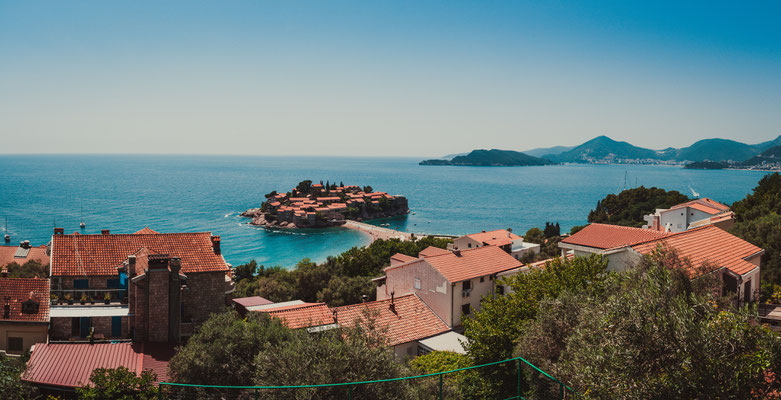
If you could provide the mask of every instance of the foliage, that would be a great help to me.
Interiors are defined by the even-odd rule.
[[[568,290],[540,302],[536,319],[528,324],[519,338],[517,353],[568,384],[587,398],[634,399],[763,398],[781,386],[781,382],[771,377],[781,374],[781,344],[772,332],[756,323],[756,311],[748,308],[730,311],[730,302],[717,296],[718,279],[713,276],[700,276],[692,281],[682,267],[686,263],[662,248],[638,266],[623,273],[611,275],[602,291]]]
[[[237,267],[234,277],[237,283],[236,295],[242,297],[257,295],[276,302],[299,299],[310,302],[326,302],[330,305],[335,306],[360,302],[364,294],[372,301],[376,295],[371,279],[381,275],[384,267],[388,266],[390,257],[397,252],[415,257],[422,250],[430,246],[445,248],[450,241],[446,239],[425,237],[410,241],[402,241],[398,239],[377,240],[366,247],[355,247],[335,257],[328,257],[325,262],[318,264],[306,259],[299,262],[294,269],[288,270],[278,267],[269,268],[257,265],[254,261]]]
[[[755,245],[765,249],[765,253],[762,257],[762,280],[769,284],[781,284],[781,175],[774,173],[763,177],[753,191],[743,199],[732,204],[731,209],[735,212],[736,224],[731,230],[733,234]]]
[[[576,226],[573,226],[570,230],[569,234],[572,235],[573,235],[583,229],[587,225],[580,225]]]
[[[523,237],[524,241],[530,243],[542,244],[545,240],[545,236],[542,230],[536,227],[534,227],[529,229]]]
[[[35,260],[30,260],[21,265],[15,262],[10,263],[6,267],[8,271],[8,277],[15,278],[31,278],[36,277],[44,279],[48,279],[48,270],[49,272],[48,264],[42,264]]]
[[[15,358],[9,357],[0,353],[0,399],[17,400],[37,398],[37,389],[21,380],[21,376],[25,369],[25,365],[29,357],[29,353],[19,358]]]
[[[454,370],[472,366],[470,358],[466,355],[448,351],[435,351],[433,352],[419,356],[411,360],[409,364],[416,374],[429,374]],[[444,397],[449,398],[470,398],[469,388],[472,381],[479,379],[478,374],[473,370],[468,370],[449,374],[443,377],[444,387],[443,389]]]
[[[115,369],[99,368],[92,371],[90,378],[91,384],[76,389],[79,399],[92,400],[110,400],[157,399],[157,390],[154,383],[157,379],[157,375],[149,370],[143,371],[139,377],[135,373],[124,367],[120,367]]]
[[[589,213],[588,218],[589,223],[601,223],[637,227],[641,227],[644,223],[643,216],[652,213],[658,208],[668,208],[674,205],[689,201],[688,197],[676,191],[666,191],[657,187],[646,188],[642,186],[622,191],[618,195],[610,194],[598,202],[596,208]]]
[[[520,273],[496,282],[510,288],[506,295],[484,298],[481,303],[482,309],[464,321],[465,334],[470,341],[466,346],[470,357],[475,365],[511,358],[516,340],[521,336],[525,325],[537,316],[539,302],[546,298],[555,297],[564,291],[600,292],[607,277],[607,259],[597,255],[587,257],[576,257],[570,260],[554,259],[543,269],[534,269],[526,273]],[[485,377],[490,387],[486,389],[489,393],[497,389],[501,382],[512,384],[512,380],[500,372],[505,369],[496,369],[497,373]],[[504,371],[507,375],[512,372]]]
[[[560,236],[560,227],[558,221],[554,224],[549,222],[546,222],[543,232],[545,238],[550,238]]]
[[[169,377],[176,382],[223,385],[252,385],[255,371],[254,359],[258,353],[271,349],[277,350],[283,347],[293,339],[293,333],[276,319],[271,319],[268,315],[261,313],[250,313],[244,318],[234,311],[214,315],[204,323],[185,345],[180,348],[169,363]]]
[[[321,384],[396,378],[408,375],[407,369],[396,360],[392,348],[386,346],[381,335],[375,331],[354,327],[334,329],[315,335],[300,330],[293,333],[291,340],[281,347],[264,349],[255,356],[254,385],[288,385]],[[412,384],[407,381],[381,383],[353,386],[352,398],[394,399],[405,399],[412,398]],[[261,393],[261,398],[275,399],[279,398],[294,399],[324,399],[347,398],[347,387],[336,387],[298,389],[294,391],[266,391]]]

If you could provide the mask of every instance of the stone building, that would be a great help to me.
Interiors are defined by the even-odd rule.
[[[81,338],[103,339],[116,338],[155,342],[177,342],[191,335],[195,326],[206,320],[210,314],[223,311],[233,290],[229,266],[221,255],[220,238],[208,232],[186,233],[159,233],[147,228],[132,234],[112,234],[106,229],[99,235],[63,234],[62,228],[55,228],[51,246],[51,269],[52,292],[58,303],[51,308],[51,336],[54,341]]]

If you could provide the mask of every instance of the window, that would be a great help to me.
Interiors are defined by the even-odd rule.
[[[461,311],[463,315],[469,315],[471,312],[471,305],[469,304],[465,304],[461,306]]]
[[[468,243],[468,248],[471,248],[472,246],[472,244],[470,243]]]
[[[414,288],[420,290],[421,288],[421,283],[420,279],[416,278],[414,280]]]
[[[21,352],[24,350],[23,347],[23,338],[19,337],[8,337],[8,351],[17,352]]]
[[[484,281],[484,277],[480,277],[480,282],[483,283]]]
[[[107,279],[107,288],[110,289],[116,289],[120,288],[120,279]]]
[[[504,295],[505,292],[504,287],[503,285],[498,285],[496,289],[497,294],[500,295]]]
[[[88,279],[74,279],[73,281],[73,285],[74,289],[88,289],[89,287],[89,283]]]
[[[471,289],[471,281],[469,280],[462,282],[462,290],[467,290]]]

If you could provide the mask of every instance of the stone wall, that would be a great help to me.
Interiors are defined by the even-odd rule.
[[[182,321],[185,322],[191,319],[197,326],[207,320],[210,314],[222,312],[226,310],[226,297],[225,292],[227,288],[224,271],[214,272],[187,273],[188,279],[186,279],[188,290],[182,294],[183,310],[183,316]]]
[[[149,319],[148,336],[147,340],[154,342],[168,342],[169,292],[169,276],[170,272],[166,269],[162,270],[153,270],[151,269],[147,271],[146,277],[148,290],[148,299],[149,303],[148,307]]]

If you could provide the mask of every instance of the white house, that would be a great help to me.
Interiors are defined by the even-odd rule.
[[[512,233],[508,230],[503,230],[499,230],[470,234],[454,239],[453,243],[448,246],[448,250],[465,250],[490,245],[499,247],[518,260],[526,253],[532,253],[536,254],[540,252],[540,245],[538,244],[524,242],[522,237]]]
[[[644,216],[646,223],[642,228],[658,231],[671,232],[675,233],[684,231],[693,227],[702,226],[708,224],[715,224],[727,230],[734,222],[734,218],[728,206],[722,204],[708,198],[703,198],[676,205],[668,209],[656,209],[654,213]]]

